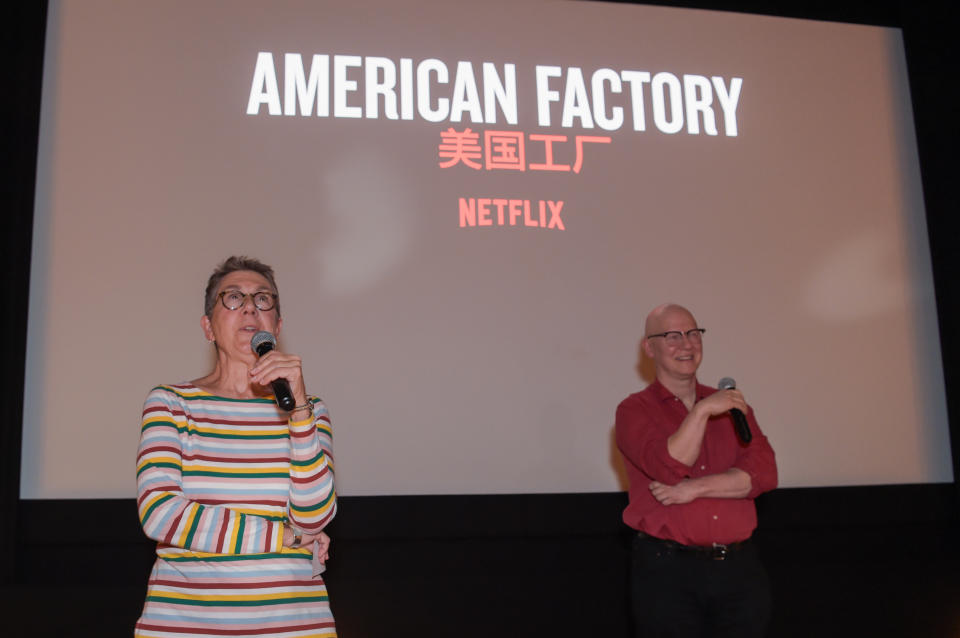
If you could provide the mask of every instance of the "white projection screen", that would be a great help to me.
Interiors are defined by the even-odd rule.
[[[704,11],[584,2],[131,2],[88,0],[51,2],[46,50],[30,297],[21,496],[25,498],[132,498],[141,404],[151,386],[201,377],[214,360],[200,329],[204,283],[215,265],[231,254],[253,255],[276,268],[285,322],[280,347],[302,355],[308,388],[326,401],[332,413],[340,495],[475,494],[601,492],[625,489],[611,431],[618,401],[651,381],[650,364],[637,358],[645,313],[666,300],[688,305],[706,330],[701,382],[735,376],[777,452],[782,487],[948,482],[953,480],[931,269],[902,37],[896,29]]]

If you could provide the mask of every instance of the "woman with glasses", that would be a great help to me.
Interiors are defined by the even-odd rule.
[[[325,585],[320,575],[330,542],[323,530],[336,512],[330,421],[324,403],[306,393],[300,357],[273,349],[259,358],[250,341],[260,331],[278,334],[282,326],[277,288],[272,268],[252,258],[230,257],[214,271],[207,283],[202,331],[216,353],[212,372],[192,381],[158,386],[149,393],[144,406],[137,466],[139,518],[146,534],[157,542],[157,558],[149,580],[145,605],[134,634],[142,638],[206,634],[336,637]],[[288,383],[295,404],[290,411],[279,408],[270,385],[281,378]]]

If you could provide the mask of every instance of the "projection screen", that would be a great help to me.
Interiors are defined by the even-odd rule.
[[[703,11],[583,2],[123,2],[51,2],[46,50],[30,297],[21,494],[24,498],[131,498],[142,400],[153,385],[191,380],[210,371],[213,351],[200,330],[204,284],[215,265],[233,253],[258,257],[276,269],[285,321],[279,347],[302,356],[309,390],[325,399],[333,416],[338,489],[342,495],[598,492],[625,489],[611,431],[616,404],[651,381],[650,363],[637,358],[644,317],[656,304],[674,300],[691,308],[706,331],[701,382],[735,376],[777,452],[782,486],[950,482],[952,473],[929,253],[902,38],[896,29]]]

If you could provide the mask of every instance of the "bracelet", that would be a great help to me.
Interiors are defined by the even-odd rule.
[[[291,415],[297,411],[309,408],[312,414],[314,405],[308,398],[306,404],[298,405],[291,409],[290,412]]]

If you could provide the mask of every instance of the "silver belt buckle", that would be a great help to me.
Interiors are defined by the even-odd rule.
[[[726,556],[727,556],[728,548],[726,544],[713,543],[712,546],[713,546],[712,559],[720,561],[725,560]]]

